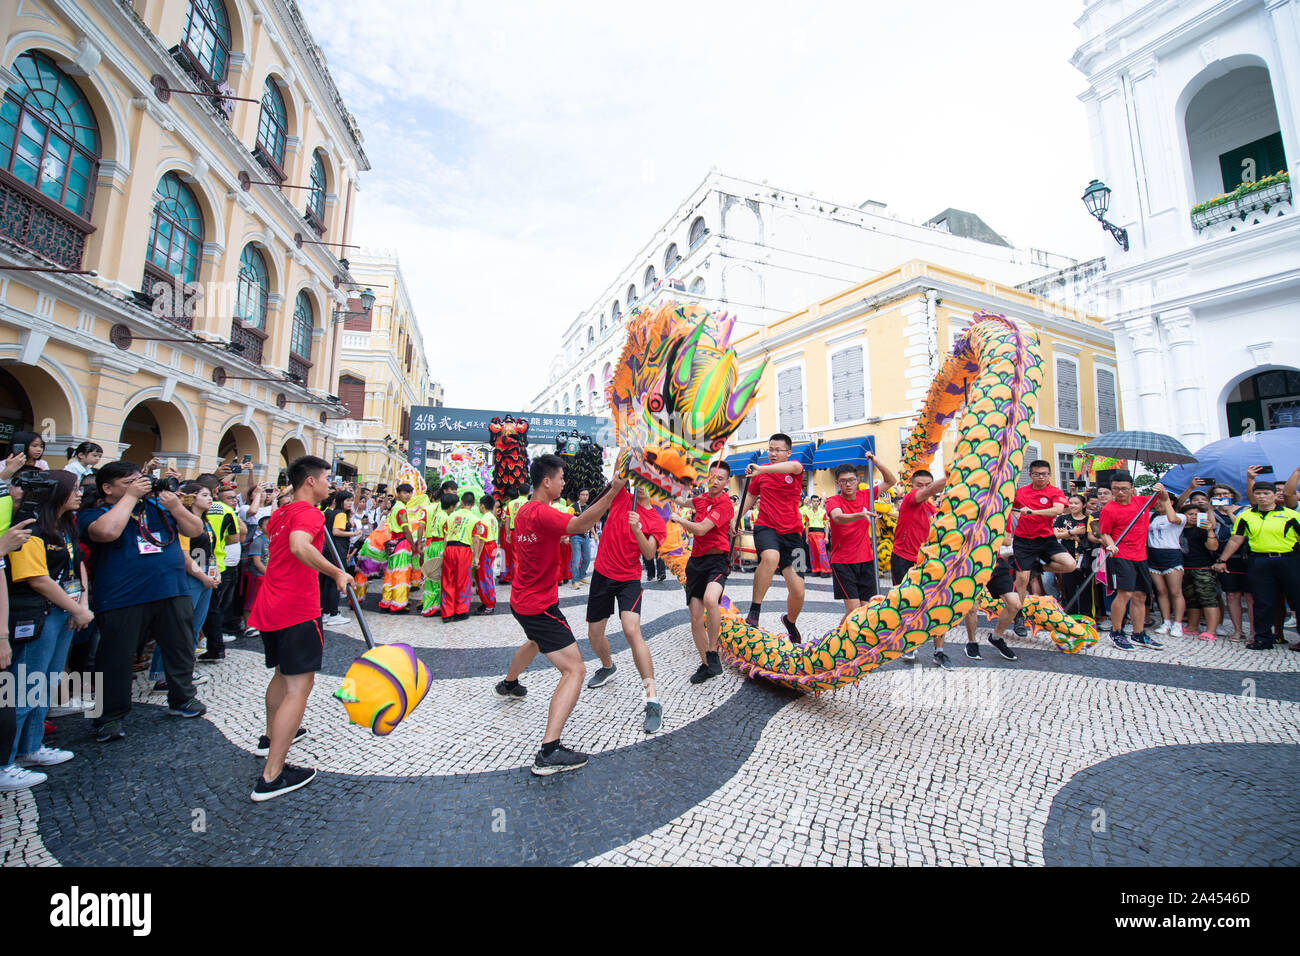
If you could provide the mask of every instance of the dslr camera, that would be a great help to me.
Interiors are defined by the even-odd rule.
[[[180,486],[180,482],[177,478],[170,476],[164,476],[160,477],[152,477],[150,495],[155,496],[163,492],[177,493]]]
[[[40,511],[50,500],[59,483],[42,472],[25,471],[15,476],[13,485],[22,490],[22,500],[17,513],[12,520],[16,524],[25,520],[37,517]]]

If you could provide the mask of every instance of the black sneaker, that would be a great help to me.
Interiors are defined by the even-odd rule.
[[[611,663],[609,667],[600,666],[586,686],[590,689],[594,689],[602,686],[612,679],[618,669],[615,664]]]
[[[658,574],[654,580],[658,583],[665,582],[666,578],[665,574]]]
[[[154,682],[151,689],[151,693],[166,692],[168,688],[168,685],[166,679],[161,679]]]
[[[269,736],[264,735],[258,738],[257,746],[254,751],[255,755],[263,758],[269,754],[270,740]],[[300,727],[295,734],[291,743],[292,746],[309,735],[305,728]]]
[[[120,721],[110,721],[98,729],[96,740],[99,743],[104,743],[118,741],[124,739],[126,735]]]
[[[201,663],[215,663],[225,660],[225,654],[224,653],[213,655],[206,653],[197,656],[196,660]]]
[[[981,652],[978,642],[967,642],[965,646],[966,656],[971,659],[982,660]]]
[[[196,698],[192,698],[180,707],[169,708],[168,715],[186,718],[195,718],[201,716],[207,712],[207,707]]]
[[[933,663],[938,666],[944,669],[953,669],[953,666],[945,651],[940,650],[935,650],[933,657]]]
[[[706,652],[706,660],[708,668],[711,674],[715,676],[720,675],[723,669],[720,659],[720,653],[716,651],[711,652]]]
[[[991,637],[989,642],[1000,654],[1005,660],[1012,661],[1017,660],[1017,657],[1007,644],[1004,638],[996,637]]]
[[[794,622],[790,621],[787,615],[783,614],[781,618],[781,622],[786,629],[792,643],[796,645],[801,644],[801,636],[799,631]]]
[[[688,680],[692,684],[700,684],[717,675],[711,669],[707,663],[702,663]]]
[[[274,781],[268,782],[259,776],[250,797],[255,802],[262,802],[296,790],[310,783],[316,776],[316,770],[294,766],[286,763],[281,773]]]
[[[539,751],[530,771],[535,775],[543,776],[578,769],[586,765],[589,759],[588,754],[575,751],[560,745],[548,756]]]
[[[1019,637],[1027,637],[1028,633],[1026,624],[1024,623],[1023,612],[1018,612],[1013,622],[1013,632]]]
[[[1272,640],[1270,639],[1263,642],[1253,641],[1245,644],[1245,648],[1251,650],[1272,650],[1275,646]]]
[[[525,697],[527,693],[527,688],[518,681],[510,682],[503,680],[495,686],[495,692],[498,697],[517,700]]]

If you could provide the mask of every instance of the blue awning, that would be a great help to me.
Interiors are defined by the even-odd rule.
[[[806,468],[812,467],[816,446],[812,441],[795,446],[792,450],[788,460],[800,462]],[[755,464],[765,465],[770,463],[769,454],[765,451],[756,459]]]
[[[759,454],[755,451],[744,453],[739,453],[728,457],[724,460],[731,470],[733,475],[743,474],[746,466],[755,460]]]
[[[845,464],[852,465],[866,465],[866,452],[874,452],[874,436],[859,437],[827,441],[817,448],[811,467],[815,469],[831,469]]]

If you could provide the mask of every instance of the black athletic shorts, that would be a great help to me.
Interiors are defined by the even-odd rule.
[[[853,599],[865,602],[877,594],[876,570],[874,561],[854,563],[831,563],[831,570],[833,585],[833,594],[836,599]]]
[[[538,644],[540,650],[544,653],[553,653],[577,642],[557,602],[541,613],[524,615],[511,609],[513,615],[523,629],[527,639]]]
[[[693,597],[703,600],[705,591],[709,584],[716,582],[725,588],[730,569],[729,556],[721,551],[688,558],[685,574],[686,582],[685,586],[687,605]]]
[[[810,567],[807,543],[803,535],[799,533],[781,534],[768,526],[756,526],[753,533],[754,546],[760,557],[764,551],[774,550],[779,552],[778,571],[793,566],[800,576],[804,576]]]
[[[891,554],[890,567],[891,576],[894,586],[900,585],[906,577],[915,562],[902,557],[896,554]]]
[[[1010,564],[1004,560],[998,560],[989,579],[985,585],[990,594],[996,599],[1015,590],[1014,576]]]
[[[321,618],[317,618],[279,630],[261,632],[264,648],[265,663],[268,668],[279,668],[283,675],[298,675],[316,672],[322,670],[323,652],[323,635]]]
[[[593,569],[586,612],[587,623],[603,621],[611,617],[614,611],[616,598],[619,612],[640,614],[642,587],[640,578],[630,581],[615,581]]]
[[[1012,537],[1014,566],[1016,570],[1035,572],[1044,569],[1057,553],[1069,554],[1061,541],[1054,536],[1029,538],[1025,537]]]
[[[1106,569],[1109,589],[1116,591],[1141,591],[1151,594],[1154,590],[1147,562],[1113,557],[1106,557]]]

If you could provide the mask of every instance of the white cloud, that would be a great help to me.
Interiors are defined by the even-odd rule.
[[[373,3],[361,14],[345,0],[303,0],[304,12],[348,105],[358,117],[374,169],[364,176],[353,242],[398,249],[425,334],[433,376],[446,384],[449,405],[521,407],[542,388],[562,330],[595,298],[712,167],[845,203],[874,198],[919,221],[950,205],[973,210],[1014,242],[1085,258],[1100,252],[1102,238],[1078,198],[1093,173],[1087,125],[1077,94],[1085,83],[1067,62],[1079,38],[1072,24],[1078,5],[1025,0],[934,2],[885,10],[879,4],[693,3]]]

